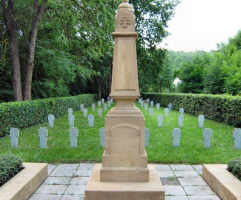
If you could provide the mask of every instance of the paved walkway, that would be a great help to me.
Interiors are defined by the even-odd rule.
[[[49,165],[49,176],[34,194],[28,200],[83,200],[84,196],[85,186],[87,183],[91,174],[94,164],[79,163],[81,164],[69,164]],[[160,175],[161,180],[164,185],[165,189],[166,200],[220,200],[215,194],[209,187],[201,177],[202,173],[202,165],[165,165],[159,164],[155,166]]]

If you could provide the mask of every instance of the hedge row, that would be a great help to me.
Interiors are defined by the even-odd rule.
[[[83,95],[68,97],[51,98],[29,101],[18,102],[2,103],[0,105],[0,137],[4,136],[9,133],[10,127],[23,128],[30,127],[30,126],[46,122],[48,118],[48,114],[53,114],[57,117],[61,116],[67,112],[68,108],[72,108],[74,110],[79,110],[81,104],[89,105],[95,101],[95,94],[81,94]]]
[[[145,99],[149,98],[155,102],[160,102],[161,106],[166,107],[170,103],[172,103],[175,110],[179,110],[179,108],[183,107],[186,113],[189,113],[196,116],[200,114],[204,114],[206,118],[238,127],[241,128],[241,97],[236,96],[220,95],[195,94],[172,93],[143,93],[142,96]]]
[[[23,169],[23,164],[22,160],[17,157],[13,155],[1,155],[0,158],[0,186],[7,182],[9,180],[14,176],[20,171]]]
[[[240,158],[233,160],[229,162],[228,161],[228,166],[227,170],[233,174],[235,176],[241,181],[241,156]]]

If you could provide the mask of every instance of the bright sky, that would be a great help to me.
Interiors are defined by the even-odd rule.
[[[217,43],[227,42],[229,38],[235,36],[241,28],[241,0],[182,0],[175,10],[175,16],[169,22],[168,32],[171,34],[164,41],[160,46],[172,50],[181,51],[187,51],[204,50],[206,51],[215,50]]]

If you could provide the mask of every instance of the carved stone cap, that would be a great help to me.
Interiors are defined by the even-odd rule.
[[[116,27],[115,32],[135,32],[135,17],[133,7],[128,2],[128,0],[123,0],[123,2],[119,5],[116,17]]]

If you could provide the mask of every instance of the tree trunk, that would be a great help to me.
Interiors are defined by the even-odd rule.
[[[14,100],[17,101],[21,101],[23,100],[22,93],[21,74],[20,67],[19,48],[17,34],[17,25],[15,19],[15,17],[14,4],[12,0],[1,0],[1,5],[2,5],[4,21],[7,28],[9,39],[10,37],[10,45],[11,57],[13,72],[13,80],[12,80],[14,92]]]
[[[20,68],[19,51],[18,45],[17,36],[16,32],[15,31],[13,34],[15,36],[11,36],[11,56],[12,60],[13,74],[13,81],[14,97],[15,101],[21,101],[23,100],[22,93],[21,75]]]
[[[33,17],[31,29],[29,39],[28,51],[28,55],[26,69],[26,74],[24,88],[24,100],[31,100],[32,96],[31,94],[32,84],[32,79],[34,67],[34,60],[36,43],[38,30],[38,26],[40,22],[41,17],[44,11],[47,0],[43,0],[41,4],[39,6],[38,4],[38,0],[35,0],[34,5],[34,10],[35,16]]]

